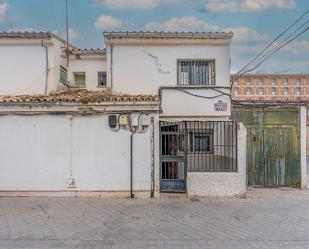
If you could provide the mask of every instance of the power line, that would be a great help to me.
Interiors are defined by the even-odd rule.
[[[268,55],[272,54],[275,51],[277,51],[277,48],[282,47],[281,45],[285,43],[287,41],[292,37],[308,23],[309,23],[309,19],[299,27],[292,33],[278,44],[268,52],[260,58],[254,62],[251,66],[254,66],[254,64],[258,64],[261,65],[259,63],[265,59],[263,58],[269,57]],[[254,69],[250,69],[242,72],[242,73],[246,73],[252,71],[257,67],[254,67]],[[298,37],[300,36],[295,35]]]
[[[293,23],[282,32],[261,51],[249,62],[240,70],[239,71],[236,75],[240,74],[250,66],[255,63],[256,60],[269,48],[278,40],[285,34],[300,21],[303,17],[309,13],[309,10],[308,10],[302,15]]]
[[[253,68],[242,73],[247,73],[252,71],[259,67],[261,65],[271,56],[283,47],[290,43],[296,39],[304,33],[309,30],[309,26],[304,29],[298,34],[289,40],[282,44],[276,49],[273,51],[260,62]]]

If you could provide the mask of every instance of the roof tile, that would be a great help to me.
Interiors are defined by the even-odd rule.
[[[11,96],[13,95],[7,96],[0,96],[0,103],[60,103],[64,103],[62,102],[70,103],[89,104],[93,103],[112,102],[157,102],[160,98],[156,95],[130,95],[116,94],[105,91],[91,91],[80,89],[77,90],[60,92],[53,94],[47,95],[25,95]]]

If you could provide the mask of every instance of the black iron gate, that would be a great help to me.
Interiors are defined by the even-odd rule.
[[[186,180],[187,172],[233,172],[237,171],[237,123],[232,121],[190,121],[172,122],[160,121],[160,146],[161,148],[160,187],[161,192],[186,192]]]
[[[160,190],[163,192],[186,192],[186,162],[185,157],[186,154],[184,145],[186,133],[182,126],[182,123],[174,123],[160,122],[161,132],[161,171]]]

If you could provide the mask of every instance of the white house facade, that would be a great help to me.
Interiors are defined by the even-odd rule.
[[[183,193],[189,196],[244,196],[246,192],[246,130],[242,125],[230,120],[231,107],[230,94],[230,45],[232,33],[175,33],[153,32],[109,32],[104,34],[107,50],[70,50],[69,63],[65,68],[67,72],[67,80],[61,86],[68,85],[71,90],[44,95],[44,90],[39,96],[27,92],[22,93],[0,92],[0,128],[2,138],[0,144],[1,162],[0,195],[41,195],[155,197],[167,192]],[[66,62],[66,56],[62,53],[60,58]],[[60,74],[55,81],[59,82]]]
[[[0,93],[2,95],[40,94],[46,94],[55,92],[61,88],[60,78],[61,68],[66,71],[66,63],[62,55],[65,44],[64,40],[54,34],[41,32],[37,33],[19,32],[0,32],[0,62],[1,66]]]

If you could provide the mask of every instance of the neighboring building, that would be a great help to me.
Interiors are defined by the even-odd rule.
[[[63,87],[60,80],[66,81],[67,74],[65,61],[62,56],[65,43],[65,41],[56,35],[48,32],[0,32],[0,59],[1,69],[0,90],[0,94],[5,95],[32,94],[45,94],[57,91]]]
[[[70,50],[67,84],[71,85],[70,91],[43,96],[0,96],[0,113],[5,115],[0,115],[0,152],[2,160],[0,179],[0,194],[6,195],[12,192],[21,195],[31,195],[40,194],[102,196],[109,194],[127,196],[132,191],[139,196],[149,194],[159,196],[159,192],[176,192],[185,193],[191,196],[243,196],[246,192],[246,130],[242,125],[230,120],[231,111],[230,90],[230,44],[233,33],[175,33],[153,32],[109,32],[104,34],[107,50]],[[66,59],[63,53],[61,58]]]
[[[258,101],[265,102],[272,101],[288,103],[303,102],[309,103],[309,74],[248,74],[237,76],[231,75],[232,81],[232,86],[231,93],[233,99],[241,101]]]
[[[90,50],[73,50],[71,53],[69,63],[69,75],[68,80],[70,85],[80,88],[84,88],[95,91],[103,88],[106,88],[107,84],[107,79],[106,56],[106,49],[92,49]]]
[[[309,98],[309,75],[305,75],[249,74],[250,75],[232,76],[232,97],[234,104],[232,113],[233,119],[243,123],[247,129],[247,164],[248,184],[256,186],[271,187],[285,186],[294,187],[305,187],[307,183],[306,156],[308,153],[308,146],[309,142],[306,129],[306,118],[307,106]]]

